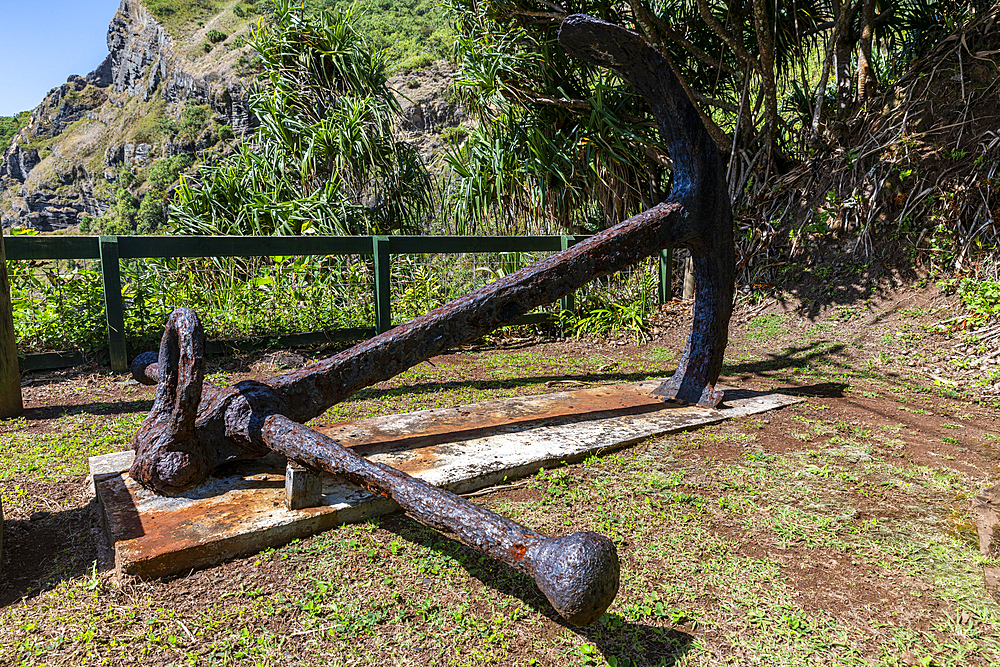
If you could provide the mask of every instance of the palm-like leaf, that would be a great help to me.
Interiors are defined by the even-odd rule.
[[[394,123],[400,108],[387,85],[384,53],[370,48],[365,39],[351,28],[351,13],[323,12],[313,17],[288,0],[274,0],[276,10],[272,23],[258,25],[251,35],[250,44],[262,58],[263,75],[249,102],[261,125],[249,144],[217,165],[203,165],[196,180],[188,179],[180,186],[172,217],[177,231],[193,233],[297,234],[308,228],[327,233],[354,234],[420,231],[431,208],[430,180],[417,152],[394,135]]]

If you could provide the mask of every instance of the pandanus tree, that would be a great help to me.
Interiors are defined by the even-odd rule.
[[[504,229],[517,229],[520,218],[550,222],[548,229],[600,228],[659,201],[671,189],[670,157],[659,147],[650,109],[615,75],[568,58],[555,38],[558,25],[566,15],[581,11],[627,27],[645,36],[667,59],[723,155],[746,154],[745,177],[773,163],[787,164],[778,144],[782,122],[779,112],[777,80],[793,71],[809,41],[807,29],[816,25],[819,11],[810,0],[774,5],[764,2],[735,2],[630,0],[623,2],[590,0],[556,3],[545,0],[453,0],[450,5],[459,37],[456,48],[461,72],[457,82],[463,101],[481,123],[464,146],[449,157],[460,178],[463,218],[473,221],[491,218]]]
[[[431,208],[431,181],[416,149],[397,137],[394,128],[401,109],[387,85],[387,58],[351,26],[351,12],[323,12],[312,14],[288,0],[274,0],[275,10],[250,33],[249,43],[259,56],[262,74],[250,97],[251,110],[259,121],[259,129],[232,155],[214,164],[202,165],[196,177],[182,180],[171,216],[175,228],[182,233],[209,234],[297,234],[311,230],[322,233],[355,234],[412,232],[420,230]]]
[[[649,108],[614,75],[567,58],[555,37],[559,22],[574,12],[588,13],[637,31],[665,57],[722,153],[729,158],[727,175],[736,208],[773,174],[789,168],[815,141],[828,121],[860,109],[877,86],[903,73],[904,67],[946,33],[942,30],[964,12],[975,11],[985,0],[968,3],[909,0],[450,0],[448,5],[456,23],[459,94],[481,125],[448,158],[459,177],[457,188],[461,221],[490,222],[501,230],[516,231],[538,224],[549,230],[602,227],[655,202],[670,190],[670,157],[657,148]],[[835,104],[827,104],[827,86],[833,87]]]

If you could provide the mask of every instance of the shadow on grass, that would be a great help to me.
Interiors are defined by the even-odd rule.
[[[756,361],[733,364],[729,363],[723,364],[722,375],[727,376],[745,374],[763,374],[767,372],[792,368],[804,368],[817,362],[827,361],[840,355],[846,350],[847,346],[841,343],[832,344],[824,341],[813,341],[808,344],[785,348],[781,353],[767,353],[767,359]]]
[[[87,505],[57,512],[35,512],[30,520],[3,520],[3,553],[0,565],[0,608],[13,604],[24,598],[32,598],[64,581],[85,576],[98,560],[97,546],[90,533],[97,520],[96,498]]]
[[[585,627],[572,625],[559,616],[529,576],[421,525],[408,517],[397,513],[376,520],[379,526],[405,540],[456,560],[474,578],[501,595],[520,599],[535,611],[579,636],[584,643],[579,655],[581,661],[594,656],[587,651],[599,651],[606,659],[615,658],[617,663],[643,667],[673,665],[687,653],[694,638],[691,634],[680,630],[632,622],[615,612],[607,612],[597,621]],[[475,594],[475,590],[468,590],[470,600]]]
[[[826,382],[813,385],[794,387],[784,387],[780,389],[780,393],[795,396],[814,398],[844,398],[845,392],[850,386],[848,383],[840,382]]]
[[[23,417],[28,420],[39,420],[54,419],[64,416],[84,413],[94,415],[115,415],[145,412],[149,412],[154,402],[150,399],[119,402],[98,402],[75,405],[48,405],[44,407],[28,408],[23,413]]]
[[[795,311],[812,321],[831,308],[846,306],[866,305],[874,297],[888,299],[902,285],[911,285],[920,277],[911,262],[886,256],[878,260],[872,259],[860,261],[854,253],[843,253],[835,260],[841,263],[835,265],[828,260],[827,266],[809,269],[804,262],[796,273],[786,277],[784,288],[799,300]],[[786,305],[786,309],[791,309],[791,304],[779,294],[775,297],[778,302]],[[826,269],[828,273],[824,274],[815,269]]]
[[[486,391],[500,389],[509,389],[543,384],[554,381],[575,381],[585,383],[627,383],[644,381],[651,378],[668,377],[675,370],[671,368],[662,372],[642,373],[588,373],[545,375],[504,379],[446,381],[442,382],[424,380],[417,383],[389,389],[368,388],[360,390],[347,401],[385,398],[464,390]],[[562,391],[583,388],[579,387],[557,386],[552,391]]]

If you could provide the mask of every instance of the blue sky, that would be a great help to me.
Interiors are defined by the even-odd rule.
[[[49,90],[63,83],[72,74],[86,75],[100,64],[108,53],[106,39],[108,27],[120,4],[120,0],[0,0],[0,116],[7,116],[36,107]]]

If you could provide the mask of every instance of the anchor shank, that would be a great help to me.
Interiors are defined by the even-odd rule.
[[[461,344],[473,341],[539,306],[550,303],[599,277],[611,274],[654,254],[661,248],[685,238],[685,212],[679,203],[664,203],[650,209],[569,248],[546,258],[321,362],[272,377],[265,382],[285,397],[288,408],[287,416],[300,423],[320,415],[330,406],[349,397],[360,389],[390,378],[422,361]]]
[[[559,41],[569,53],[592,64],[611,68],[644,97],[657,121],[661,137],[673,161],[673,189],[668,201],[682,204],[687,215],[685,239],[665,245],[687,247],[693,255],[696,296],[692,330],[675,374],[652,393],[665,398],[714,407],[722,400],[722,392],[715,389],[726,349],[734,295],[735,256],[731,205],[722,161],[717,147],[666,59],[640,36],[621,27],[584,15],[571,15],[560,26]]]

